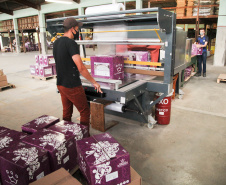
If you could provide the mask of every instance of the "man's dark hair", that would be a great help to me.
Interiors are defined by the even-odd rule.
[[[205,30],[204,28],[201,28],[200,31],[202,30],[206,31]]]
[[[82,22],[78,22],[73,18],[72,17],[70,18],[65,19],[63,23],[64,29],[64,33],[68,32],[69,30],[70,29],[77,26],[80,27],[84,24]]]
[[[64,33],[67,33],[71,28],[64,27]]]

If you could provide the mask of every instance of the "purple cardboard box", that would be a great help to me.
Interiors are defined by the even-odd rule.
[[[5,132],[9,131],[11,129],[4,127],[0,126],[0,135]]]
[[[56,64],[55,63],[52,63],[48,65],[52,67],[52,73],[53,75],[57,75],[56,68]]]
[[[36,64],[35,67],[35,75],[38,76],[39,76],[40,72],[39,74],[39,70],[40,66]]]
[[[18,144],[6,149],[1,152],[0,160],[1,164],[0,173],[1,171],[1,177],[3,185],[28,185],[28,184],[41,178],[50,173],[49,164],[49,160],[48,155],[46,151],[28,144],[21,142],[18,143]]]
[[[71,136],[75,139],[75,145],[77,140],[80,140],[84,138],[89,137],[88,128],[87,126],[77,123],[66,121],[63,120],[50,127],[48,129],[56,131],[62,133],[66,135]]]
[[[144,61],[142,62],[150,61],[150,53],[147,51],[130,51],[128,52],[129,56],[129,60],[132,61]],[[135,65],[138,66],[145,67],[149,67],[151,66],[145,65]]]
[[[19,132],[14,130],[10,130],[5,132],[1,134],[0,135],[0,151],[1,151],[6,148],[10,147],[16,144],[24,138],[28,136],[28,135],[22,132]]]
[[[23,142],[25,142],[38,147],[44,149],[48,151],[49,155],[51,170],[52,172],[61,168],[62,167],[66,169],[67,170],[72,170],[77,165],[76,152],[77,154],[76,149],[74,141],[74,137],[66,135],[63,134],[52,130],[47,129],[43,129],[43,130],[37,132],[23,139]]]
[[[30,65],[30,74],[32,75],[36,75],[36,70],[35,65]]]
[[[197,48],[196,44],[192,44],[192,50],[191,54],[194,55],[202,55],[203,50],[202,46],[201,48]]]
[[[45,66],[47,67],[40,66],[39,76],[44,77],[52,76],[53,74],[52,70],[52,66]]]
[[[122,56],[92,56],[91,59],[91,73],[93,77],[103,78],[110,79],[116,79],[116,80],[120,79],[124,79],[124,57]]]
[[[58,122],[59,122],[59,118],[54,117],[54,116],[43,115],[23,125],[22,126],[22,131],[26,133],[31,134],[38,131],[39,130],[44,129],[42,128],[47,128],[53,125]]]
[[[46,55],[44,56],[43,57],[43,66],[49,66],[49,64],[51,64],[55,63],[54,57],[51,55]]]
[[[79,160],[79,165],[80,169],[86,178],[90,185],[94,185],[98,184],[105,185],[110,185],[127,184],[131,182],[130,169],[130,157],[128,152],[108,133],[104,133],[87,138],[77,141],[77,149]]]
[[[44,62],[43,55],[39,55],[39,66],[43,66]]]
[[[39,55],[35,55],[35,60],[37,65],[39,65]]]

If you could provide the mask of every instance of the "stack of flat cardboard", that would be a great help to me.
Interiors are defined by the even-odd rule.
[[[187,0],[187,6],[188,6],[186,14],[188,16],[192,16],[193,8],[191,7],[189,9],[189,6],[192,6],[194,5],[194,0]]]
[[[176,11],[177,17],[184,17],[185,16],[185,12],[186,0],[177,0],[177,7]],[[179,7],[183,7],[184,8],[179,8]]]
[[[8,85],[7,78],[5,74],[4,76],[3,70],[4,69],[0,69],[0,87],[3,87]]]

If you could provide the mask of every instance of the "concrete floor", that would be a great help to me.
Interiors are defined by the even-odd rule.
[[[108,115],[107,122],[118,121],[119,123],[108,131],[130,152],[131,166],[143,177],[143,185],[226,185],[226,179],[226,83],[217,84],[216,79],[220,73],[226,73],[226,67],[212,67],[213,59],[209,57],[207,67],[207,77],[192,77],[188,83],[184,86],[183,90],[185,93],[183,99],[175,99],[172,104],[171,123],[166,126],[157,125],[154,129],[149,129],[141,125],[137,122]],[[20,130],[21,125],[43,114],[53,115],[60,118],[62,114],[62,109],[60,95],[56,93],[55,79],[43,81],[30,78],[29,70],[29,66],[35,62],[34,58],[35,52],[23,54],[0,53],[0,68],[3,68],[9,82],[16,85],[16,89],[10,89],[0,92],[0,125],[8,127],[12,129]],[[74,122],[79,115],[78,112],[74,110]],[[91,134],[98,134],[98,131],[91,130]]]

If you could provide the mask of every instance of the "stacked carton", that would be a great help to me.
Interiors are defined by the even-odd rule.
[[[51,55],[36,55],[35,58],[35,63],[34,65],[30,65],[30,72],[32,76],[46,77],[50,77],[51,76],[56,75],[56,67],[54,57]]]
[[[122,56],[92,56],[90,57],[91,61],[91,73],[93,77],[109,79],[114,79],[118,80],[120,79],[124,79],[124,57]]]
[[[186,0],[177,0],[177,7],[176,11],[177,17],[184,17],[185,16],[185,12]],[[179,7],[183,7],[184,8],[179,8]]]
[[[213,15],[214,13],[214,7],[210,7],[210,6],[208,7],[200,7],[199,10],[199,16],[204,16]],[[215,0],[200,0],[200,5],[211,5],[215,4]],[[198,12],[198,8],[193,8],[193,16],[197,16]],[[198,6],[198,0],[195,0],[194,2],[194,6]]]
[[[194,8],[190,7],[194,5],[194,0],[188,0],[187,3],[188,8],[187,9],[186,15],[188,16],[192,16],[193,9]]]
[[[53,116],[43,115],[33,120],[22,126],[23,132],[14,131],[4,127],[0,127],[0,184],[5,185],[15,184],[20,185],[26,185],[43,177],[61,168],[71,171],[78,163],[77,159],[76,142],[78,140],[88,137],[88,130],[87,126],[84,126],[77,123],[63,121],[59,122],[59,119]]]
[[[3,87],[8,85],[7,78],[7,77],[5,74],[4,76],[3,69],[0,69],[0,87]]]

